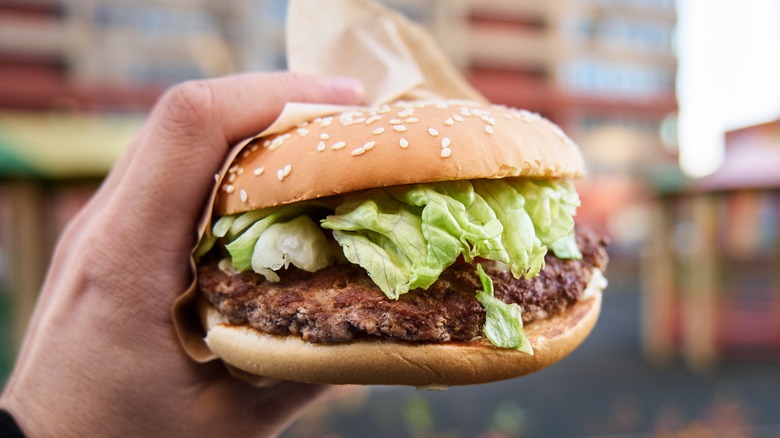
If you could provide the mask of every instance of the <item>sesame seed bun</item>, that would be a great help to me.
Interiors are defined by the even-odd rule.
[[[442,100],[398,103],[373,109],[355,110],[311,120],[279,134],[253,140],[232,164],[218,189],[214,214],[220,216],[376,188],[442,181],[516,177],[554,179],[578,178],[584,174],[584,161],[578,148],[556,125],[536,114],[507,107],[462,101]],[[496,347],[483,338],[465,342],[420,343],[383,338],[369,339],[364,337],[344,343],[308,343],[298,335],[280,336],[265,334],[246,325],[233,325],[203,298],[198,301],[198,313],[207,334],[204,340],[213,354],[238,370],[273,379],[332,384],[374,384],[431,387],[485,383],[524,375],[545,367],[566,356],[588,337],[600,314],[603,277],[580,270],[584,284],[589,277],[590,283],[578,300],[560,314],[528,323],[524,329],[533,347],[534,355],[516,350]]]
[[[274,379],[298,381],[310,383],[346,384],[405,385],[430,388],[485,383],[521,376],[538,370],[556,362],[569,354],[586,339],[595,325],[600,313],[602,296],[601,285],[592,280],[589,297],[578,302],[563,314],[527,324],[525,330],[534,350],[534,356],[518,351],[495,347],[484,339],[467,342],[454,342],[435,344],[418,344],[380,339],[337,344],[310,344],[295,336],[275,336],[264,334],[249,327],[229,324],[224,316],[204,300],[199,300],[199,310],[202,323],[207,331],[206,342],[210,350],[229,364],[245,372]]]
[[[351,111],[305,122],[294,128],[267,138],[259,138],[249,145],[234,163],[220,187],[215,206],[215,214],[229,214],[378,187],[451,180],[516,177],[545,178],[574,178],[584,174],[584,163],[578,147],[555,125],[537,114],[502,106],[480,104],[475,102],[439,100],[397,103],[373,109]]]

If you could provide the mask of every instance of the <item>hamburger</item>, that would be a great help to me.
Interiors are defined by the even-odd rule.
[[[336,384],[388,384],[430,387],[483,383],[520,376],[557,362],[575,349],[589,335],[599,315],[607,258],[604,238],[573,223],[579,199],[571,180],[584,174],[584,162],[578,147],[554,124],[535,113],[502,106],[455,100],[401,101],[371,109],[354,109],[304,122],[285,131],[249,142],[219,182],[212,223],[197,252],[198,309],[209,349],[228,364],[245,372],[274,379]]]

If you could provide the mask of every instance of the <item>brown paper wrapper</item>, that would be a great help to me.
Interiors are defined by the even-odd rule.
[[[290,0],[286,28],[288,66],[291,71],[319,75],[356,77],[362,81],[366,92],[366,104],[371,107],[395,101],[428,98],[449,98],[485,101],[484,97],[471,87],[450,62],[427,32],[401,15],[371,0]],[[232,148],[216,179],[209,202],[198,224],[199,242],[209,237],[213,206],[218,189],[232,162],[246,145],[256,138],[282,132],[304,121],[348,110],[352,107],[298,103],[288,103],[276,121],[264,131]],[[204,343],[205,332],[196,313],[197,284],[195,280],[174,302],[173,319],[181,343],[188,355],[197,362],[206,362],[217,358]],[[275,381],[244,373],[229,366],[235,376],[259,386],[268,386]],[[197,278],[196,255],[194,249],[191,264],[193,278]]]

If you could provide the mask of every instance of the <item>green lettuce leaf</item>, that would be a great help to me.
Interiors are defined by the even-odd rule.
[[[195,251],[195,257],[198,258],[205,256],[212,248],[215,245],[219,238],[224,237],[235,219],[236,215],[227,215],[219,218],[212,226],[211,230],[207,230]]]
[[[422,229],[422,220],[418,209],[393,199],[384,190],[374,190],[347,201],[337,207],[334,215],[327,216],[320,224],[324,228],[333,230],[333,237],[341,245],[348,260],[363,267],[387,296],[394,299],[412,289],[419,287],[429,287],[438,277],[441,272],[431,268],[428,262],[428,245]]]
[[[580,202],[577,192],[571,183],[563,181],[512,180],[513,186],[525,198],[525,209],[532,219],[538,237],[544,245],[551,245],[562,238],[572,233],[575,224],[573,217]]]
[[[228,216],[232,219],[221,225],[219,220],[213,227],[215,235],[218,233],[218,228],[222,229],[221,234],[224,238],[225,236],[230,240],[234,240],[244,231],[258,221],[268,216],[269,211],[266,209],[260,209],[258,210],[254,210],[238,215]]]
[[[573,232],[565,236],[548,246],[559,259],[582,259],[582,254],[578,247],[574,233]]]
[[[432,251],[440,251],[444,248],[452,249],[452,245],[460,245],[460,252],[449,251],[437,260],[428,260],[450,265],[458,255],[463,255],[467,262],[471,262],[475,256],[496,260],[507,260],[508,256],[501,242],[502,224],[482,197],[477,194],[469,181],[452,181],[452,182],[418,185],[408,188],[394,189],[393,196],[406,202],[422,208],[423,229]]]
[[[304,207],[299,205],[292,205],[270,210],[257,210],[249,212],[237,217],[233,222],[230,228],[231,230],[227,232],[228,237],[233,233],[233,229],[240,230],[241,228],[236,226],[238,222],[242,227],[247,223],[252,224],[233,240],[225,246],[231,256],[234,268],[240,271],[244,271],[249,270],[252,266],[252,257],[255,250],[255,246],[261,234],[273,224],[282,221],[288,220],[298,215],[302,212]],[[255,220],[250,223],[247,218]]]
[[[339,231],[333,231],[334,238],[339,242],[347,259],[351,262],[359,265],[364,268],[377,286],[391,299],[397,299],[399,295],[408,292],[411,281],[411,267],[408,260],[392,242],[380,235],[374,234],[369,237],[370,233],[350,233]]]
[[[323,209],[333,213],[320,222],[322,228],[329,229],[344,254],[337,257],[362,266],[386,295],[394,299],[416,288],[429,288],[443,271],[460,257],[469,262],[482,258],[507,263],[515,277],[533,277],[543,267],[545,254],[548,247],[563,259],[580,257],[573,235],[573,216],[580,199],[570,184],[556,181],[475,180],[444,182],[373,190],[345,196],[337,205],[316,201],[254,211],[218,219],[204,248],[218,238],[225,242],[234,268],[241,271],[253,269],[272,280],[279,279],[273,272],[291,263],[304,269],[315,270],[335,260],[332,245],[322,245],[322,230],[315,234],[310,223],[297,217],[319,217]],[[294,242],[307,250],[297,253],[284,245]],[[304,238],[295,240],[304,231]]]
[[[495,297],[492,280],[484,271],[481,265],[477,265],[477,269],[484,290],[477,293],[476,298],[486,310],[486,319],[484,330],[486,337],[497,347],[516,349],[533,356],[533,349],[529,339],[526,335],[523,326],[521,310],[517,303],[506,304]]]
[[[230,215],[228,216],[224,216],[219,218],[213,226],[212,229],[213,235],[218,238],[225,237],[231,228],[236,219],[236,215]]]
[[[289,221],[274,223],[262,232],[255,245],[251,261],[252,269],[256,272],[276,271],[291,264],[305,271],[314,272],[331,264],[334,258],[326,238],[322,231],[309,216],[301,215]]]
[[[574,217],[576,210],[580,205],[579,197],[572,183],[564,181],[513,180],[514,186],[525,199],[525,209],[531,217],[538,237],[559,259],[580,259],[582,255],[578,248],[574,234]]]
[[[349,200],[336,208],[335,214],[327,217],[321,222],[322,227],[333,230],[333,236],[343,248],[348,260],[363,267],[387,296],[393,299],[415,288],[427,288],[434,283],[444,269],[462,255],[469,262],[476,257],[509,260],[501,240],[502,226],[489,206],[474,190],[468,180],[371,191]]]
[[[504,180],[474,180],[473,184],[478,194],[482,196],[504,226],[504,230],[501,236],[503,244],[509,255],[509,260],[504,262],[509,264],[513,275],[517,278],[521,277],[530,278],[538,274],[544,265],[544,257],[547,249],[536,235],[534,224],[524,207],[525,201],[522,195]]]

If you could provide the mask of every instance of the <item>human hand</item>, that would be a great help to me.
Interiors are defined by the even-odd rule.
[[[149,115],[149,119],[90,202],[65,229],[56,248],[46,280],[13,373],[0,400],[0,407],[11,412],[29,436],[194,436],[268,435],[279,433],[305,405],[325,389],[321,386],[284,382],[269,388],[255,388],[229,375],[221,363],[196,364],[182,350],[171,319],[172,302],[192,282],[189,260],[196,238],[196,224],[230,145],[264,129],[277,117],[286,101],[347,104],[359,104],[363,88],[354,80],[343,78],[319,78],[288,73],[252,74],[185,83],[168,91]]]

